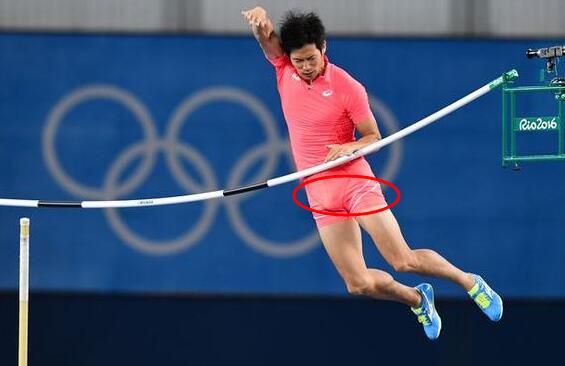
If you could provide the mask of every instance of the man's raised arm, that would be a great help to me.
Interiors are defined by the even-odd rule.
[[[266,12],[262,7],[256,7],[246,11],[242,11],[242,14],[252,27],[253,34],[259,43],[265,55],[270,60],[282,55],[284,53],[281,47],[280,41],[274,30],[273,25]]]

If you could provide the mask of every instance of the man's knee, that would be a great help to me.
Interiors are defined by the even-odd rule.
[[[413,250],[410,250],[394,258],[390,263],[393,268],[396,272],[413,272],[417,270],[418,264],[416,256]]]
[[[367,274],[359,274],[345,279],[346,284],[348,292],[353,295],[366,295],[370,294],[374,284],[372,278]]]

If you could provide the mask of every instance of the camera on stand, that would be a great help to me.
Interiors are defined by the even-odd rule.
[[[565,55],[565,46],[552,46],[554,47],[542,48],[536,50],[530,49],[526,50],[526,55],[529,59],[534,58],[542,58],[546,60],[545,72],[549,74],[555,72],[555,77],[549,82],[548,86],[557,88],[554,92],[556,100],[565,100],[565,83],[565,78],[558,75],[557,65],[559,61],[559,58]],[[544,81],[543,69],[542,74],[541,81]]]

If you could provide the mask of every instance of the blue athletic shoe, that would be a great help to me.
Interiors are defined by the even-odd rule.
[[[496,322],[500,320],[503,314],[503,303],[501,297],[489,287],[487,283],[478,275],[473,275],[475,279],[475,284],[472,289],[468,293],[469,295],[479,307],[488,317],[491,320]]]
[[[430,340],[434,340],[438,338],[440,334],[442,324],[441,319],[435,308],[434,301],[434,294],[432,286],[426,283],[423,283],[415,287],[421,293],[422,299],[419,308],[410,308],[417,316],[418,320],[422,325],[427,336]]]

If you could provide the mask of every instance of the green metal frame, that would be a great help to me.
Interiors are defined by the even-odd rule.
[[[505,167],[512,163],[515,168],[519,167],[518,163],[525,161],[544,161],[565,160],[565,153],[564,149],[565,143],[564,109],[563,105],[565,101],[565,86],[533,86],[509,87],[510,81],[504,83],[502,90],[502,166]],[[557,130],[558,134],[557,148],[557,154],[521,155],[517,152],[516,134],[520,133],[545,133],[550,130]],[[556,98],[557,108],[557,116],[517,116],[516,111],[516,96],[521,93],[547,93],[548,97]],[[539,129],[534,128],[529,131],[521,130],[518,123],[524,120],[531,125],[537,121]],[[510,143],[508,147],[508,135],[510,138]],[[508,114],[508,106],[510,110]]]

